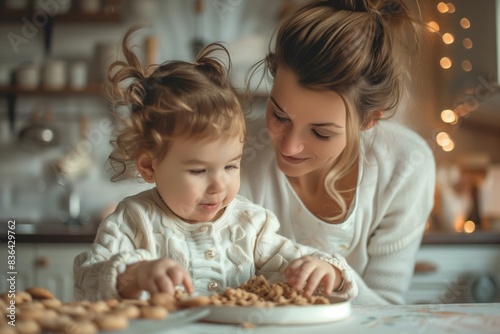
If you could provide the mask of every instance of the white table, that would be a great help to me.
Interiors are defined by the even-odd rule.
[[[245,334],[261,333],[272,334],[321,334],[350,333],[389,334],[393,333],[402,334],[420,333],[427,334],[439,333],[456,334],[465,333],[469,334],[476,333],[500,333],[500,303],[490,304],[447,304],[372,306],[352,306],[352,313],[348,318],[336,322],[314,325],[274,326],[257,326],[248,330],[236,325],[228,325],[199,322],[192,323],[173,329],[164,330],[163,333],[216,334],[240,333]]]

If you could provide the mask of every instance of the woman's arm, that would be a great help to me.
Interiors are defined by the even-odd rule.
[[[394,169],[389,181],[384,189],[377,193],[378,199],[372,207],[381,215],[380,220],[375,229],[369,232],[366,249],[368,262],[363,272],[357,274],[356,278],[359,288],[359,294],[354,302],[362,304],[403,304],[405,295],[408,289],[413,275],[415,260],[428,219],[434,203],[435,175],[435,165],[432,153],[427,146],[414,146],[408,145],[406,149],[411,150],[410,154],[406,153],[406,158],[397,157],[399,167]]]

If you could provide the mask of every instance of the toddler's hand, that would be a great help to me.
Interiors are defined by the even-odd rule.
[[[140,289],[148,291],[151,294],[159,292],[165,292],[173,295],[175,291],[175,286],[182,284],[185,288],[187,293],[191,295],[194,290],[191,278],[189,274],[180,264],[173,260],[168,258],[160,258],[160,259],[149,261],[144,261],[140,263],[137,269],[137,283]]]
[[[336,269],[330,264],[324,261],[309,256],[305,256],[291,262],[289,266],[285,269],[284,274],[287,278],[287,283],[295,289],[299,291],[303,290],[305,296],[311,296],[321,283],[324,294],[328,295],[332,293],[336,277],[338,276]]]

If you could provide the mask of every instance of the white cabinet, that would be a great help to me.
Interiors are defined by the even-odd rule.
[[[15,248],[16,252],[16,290],[23,290],[29,287],[36,286],[47,288],[59,299],[64,302],[68,302],[73,301],[73,261],[75,256],[86,250],[90,249],[91,244],[41,244],[25,243],[21,244],[17,243]],[[11,275],[6,274],[9,272],[7,265],[7,244],[3,242],[0,246],[0,292],[4,292],[8,290],[8,279]]]
[[[18,244],[20,243],[10,244],[13,248],[8,247],[7,242],[0,242],[0,294],[8,290],[11,281],[6,280],[12,277],[15,277],[16,290],[21,290],[31,286],[34,286],[36,281],[36,276],[34,273],[34,268],[33,264],[35,263],[36,255],[36,250],[32,244]],[[8,250],[10,249],[15,251],[14,255],[15,259],[14,268],[10,268],[7,261],[11,260]]]
[[[417,254],[417,262],[414,275],[412,279],[410,288],[405,301],[409,304],[422,303],[456,303],[479,302],[500,302],[500,245],[423,245]]]

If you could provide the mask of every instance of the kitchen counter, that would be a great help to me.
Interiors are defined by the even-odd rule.
[[[412,305],[392,305],[388,306],[378,305],[366,306],[356,305],[352,306],[351,313],[346,319],[321,324],[295,325],[259,325],[259,320],[264,318],[256,316],[252,317],[255,327],[245,329],[239,324],[218,324],[199,321],[176,327],[169,332],[168,319],[165,321],[166,325],[164,330],[155,331],[155,333],[175,333],[180,334],[187,333],[194,334],[201,333],[206,334],[253,333],[296,334],[311,333],[319,334],[344,333],[368,333],[372,334],[413,333],[438,334],[445,333],[466,334],[481,333],[497,333],[500,326],[500,303],[493,303],[489,304],[434,304]]]
[[[95,222],[86,225],[59,223],[55,223],[50,221],[34,223],[22,222],[17,221],[15,230],[17,242],[52,243],[93,243],[99,223]],[[439,231],[426,232],[422,240],[422,244],[442,245],[479,244],[500,244],[500,231],[485,231],[479,230],[470,234]],[[0,242],[7,241],[7,224],[0,224]]]
[[[29,223],[16,221],[16,224],[0,224],[0,242],[5,242],[7,239],[9,225],[16,227],[12,230],[15,234],[15,241],[19,243],[91,243],[94,241],[98,226],[97,222],[84,225],[73,223],[74,224],[63,223],[45,222]]]

